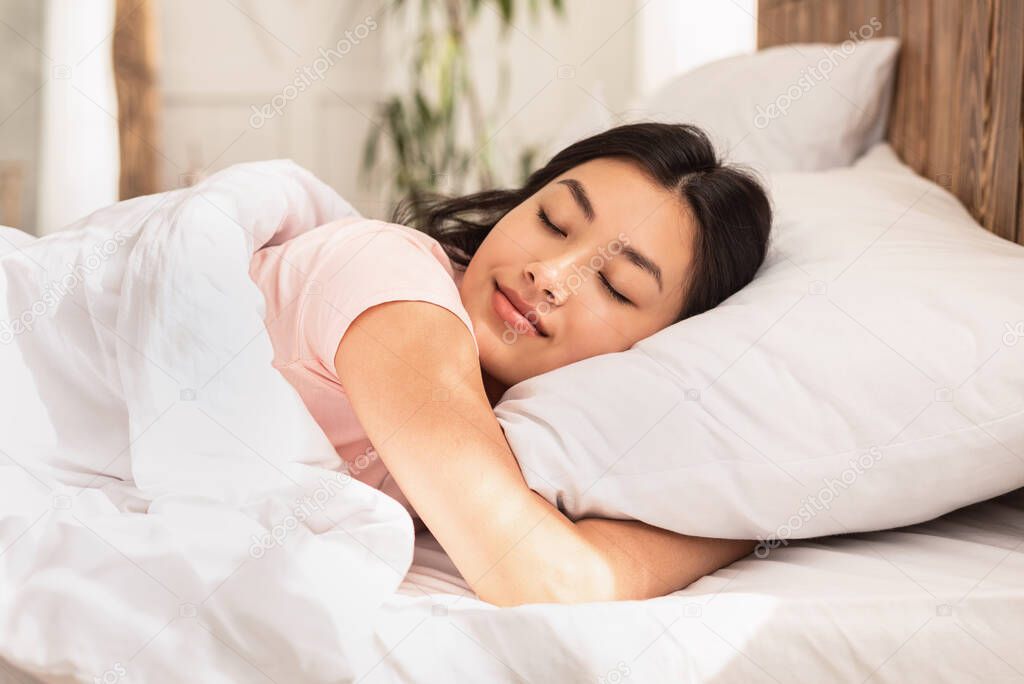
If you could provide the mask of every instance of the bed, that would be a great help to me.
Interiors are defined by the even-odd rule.
[[[793,541],[764,558],[752,555],[669,596],[650,600],[568,606],[536,605],[499,609],[477,600],[437,542],[427,532],[417,535],[412,568],[376,617],[373,641],[359,653],[358,682],[427,681],[556,681],[560,682],[693,681],[708,682],[933,681],[1024,682],[1024,653],[1019,649],[1024,628],[1024,489],[931,520],[896,530]],[[984,228],[1024,245],[1021,161],[1021,87],[1024,80],[1024,50],[1020,36],[1024,12],[1018,3],[930,2],[919,0],[762,0],[759,4],[759,47],[814,41],[837,42],[872,16],[884,16],[882,35],[898,35],[904,43],[887,141],[918,172],[952,190]],[[260,664],[223,645],[215,653],[249,681],[274,681]],[[119,661],[93,674],[86,680],[120,681]],[[0,669],[1,681],[35,681],[6,665]],[[14,231],[0,231],[0,253],[16,248]],[[158,650],[143,650],[127,671],[145,671],[142,664]]]

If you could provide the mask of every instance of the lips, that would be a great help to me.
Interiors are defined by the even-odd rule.
[[[502,288],[500,284],[494,281],[495,289],[492,295],[492,306],[500,318],[520,334],[546,337],[547,334],[534,308],[528,305],[515,291]]]

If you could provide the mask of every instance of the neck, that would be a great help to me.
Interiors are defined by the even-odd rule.
[[[484,370],[482,370],[482,378],[485,392],[492,407],[493,408],[504,393],[508,388],[505,384],[494,378]]]

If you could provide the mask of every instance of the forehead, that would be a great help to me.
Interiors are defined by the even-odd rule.
[[[691,258],[695,226],[688,206],[678,193],[660,186],[632,161],[610,157],[591,160],[573,168],[554,179],[545,190],[570,211],[575,225],[581,225],[596,238],[612,241],[621,233],[627,237],[630,245],[656,262],[667,277],[667,283],[680,282]],[[570,188],[558,181],[574,179],[582,185],[593,206],[594,218],[589,224],[576,205]]]

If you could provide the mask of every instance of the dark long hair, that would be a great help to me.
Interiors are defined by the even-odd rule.
[[[505,214],[565,172],[594,158],[615,157],[631,160],[652,179],[684,200],[698,224],[694,247],[694,259],[678,321],[696,315],[714,307],[749,283],[762,263],[766,253],[772,218],[771,205],[763,188],[751,172],[722,162],[706,134],[699,128],[688,124],[637,123],[619,126],[571,144],[530,175],[522,188],[488,190],[463,196],[421,195],[403,200],[395,209],[391,221],[417,228],[438,240],[454,263],[464,268],[492,228]]]

